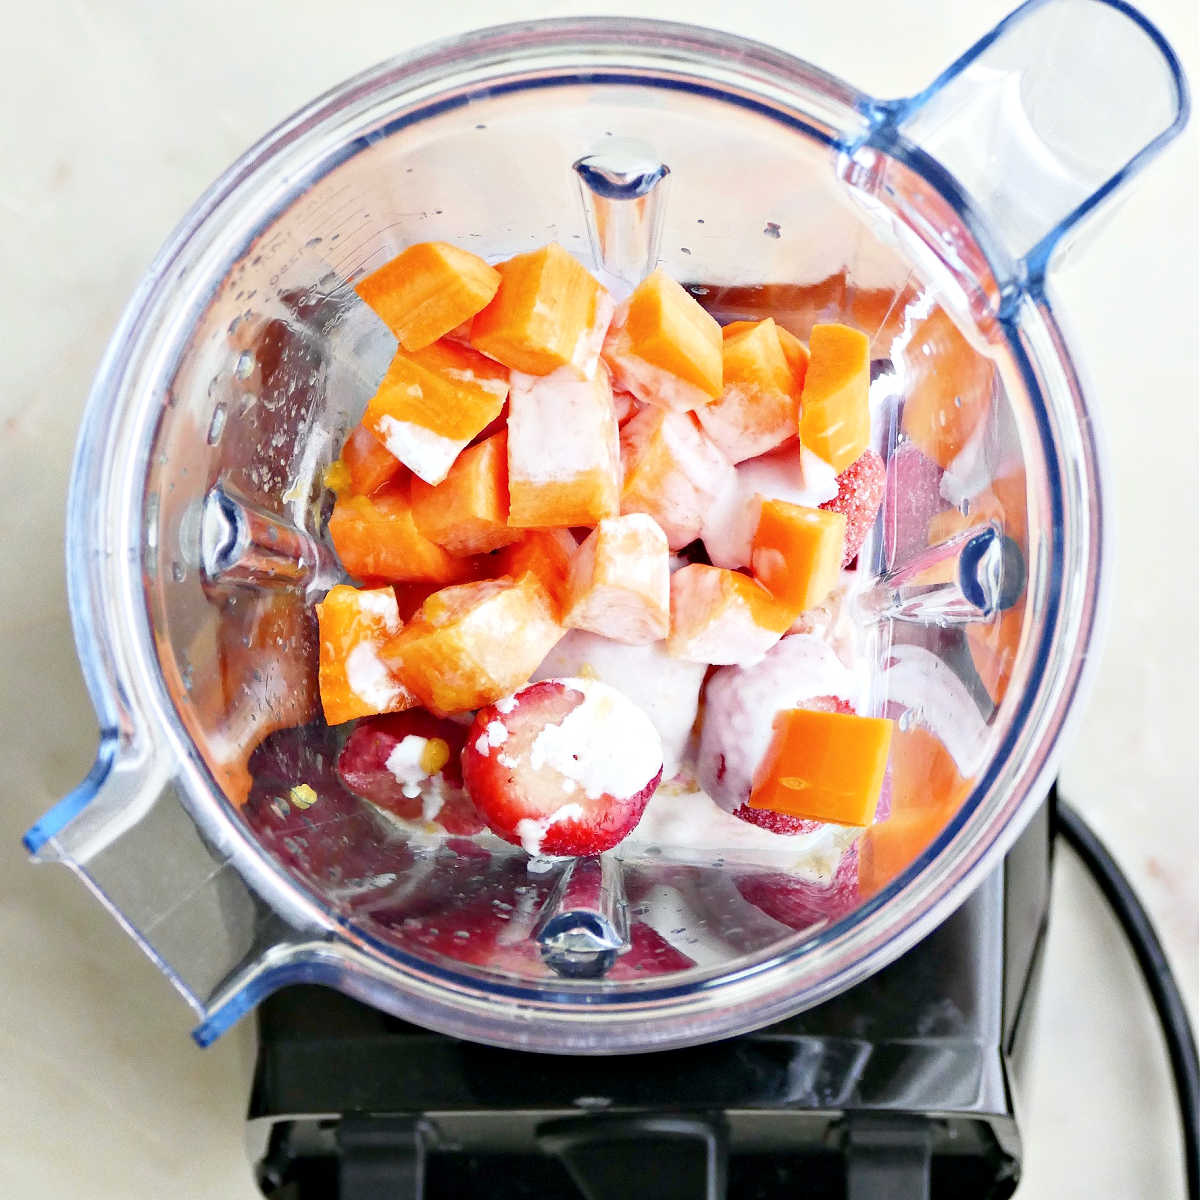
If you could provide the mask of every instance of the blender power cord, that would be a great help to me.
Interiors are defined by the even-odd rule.
[[[1091,874],[1119,922],[1132,949],[1151,996],[1166,1045],[1180,1112],[1189,1200],[1200,1200],[1200,1067],[1195,1039],[1179,989],[1148,914],[1118,864],[1078,812],[1059,798],[1056,812],[1057,830]]]

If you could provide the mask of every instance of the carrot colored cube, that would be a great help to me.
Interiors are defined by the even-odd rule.
[[[337,585],[315,606],[320,638],[318,673],[321,700],[327,724],[335,725],[363,716],[400,711],[416,704],[416,699],[392,673],[378,656],[385,641],[401,632],[401,621],[395,596],[390,588],[361,590],[345,585]]]
[[[798,612],[782,605],[754,580],[736,571],[692,563],[674,572],[670,582],[671,621],[667,649],[672,656],[694,662],[746,665],[759,661],[791,625]]]
[[[445,715],[476,709],[510,694],[523,685],[563,633],[545,589],[531,573],[519,579],[482,580],[443,589],[428,598],[411,622],[385,646],[383,657],[399,679],[432,711]]]
[[[994,364],[974,349],[942,309],[936,309],[913,329],[903,365],[906,379],[905,399],[901,417],[902,432],[930,459],[945,469],[983,427],[991,411]]]
[[[597,280],[557,243],[514,257],[497,266],[502,280],[493,300],[473,319],[471,345],[514,370],[541,377],[564,367],[581,377],[593,375],[605,333],[613,311],[612,302]]]
[[[822,603],[838,581],[845,540],[846,518],[841,512],[807,507],[773,499],[763,499],[752,545],[751,566],[755,578],[785,605],[804,611]]]
[[[627,644],[646,644],[666,638],[670,624],[670,554],[665,534],[651,517],[638,513],[603,519],[579,547],[570,565],[563,625],[603,635]]]
[[[692,416],[649,406],[628,421],[621,430],[620,442],[623,477],[620,506],[624,513],[641,512],[653,517],[664,531],[671,549],[679,549],[700,536],[706,517],[718,497],[735,482],[733,466],[697,426]]]
[[[603,352],[618,384],[642,401],[681,412],[703,407],[720,394],[722,387],[721,327],[684,288],[659,269],[646,278],[617,310]]]
[[[859,857],[858,867],[859,889],[864,897],[875,895],[913,864],[945,827],[955,810],[947,806],[936,806],[931,808],[892,813],[884,820],[871,825],[858,841]]]
[[[456,558],[420,532],[414,520],[407,481],[388,486],[371,496],[338,497],[329,520],[329,533],[342,564],[348,573],[359,578],[395,581],[426,581],[448,583],[471,577],[472,565],[466,560]]]
[[[618,514],[620,501],[619,436],[607,372],[599,371],[590,379],[580,379],[565,368],[543,378],[514,373],[510,400],[508,445],[509,525],[515,528],[594,525],[600,519]]]
[[[870,377],[869,341],[864,333],[839,323],[813,326],[809,346],[810,356],[801,399],[800,438],[803,444],[827,462],[839,473],[857,459],[867,447],[870,434],[868,396]]]
[[[508,527],[507,436],[503,431],[463,451],[441,483],[433,486],[414,478],[411,492],[413,517],[419,531],[455,556],[486,553],[517,540],[521,533]]]
[[[799,426],[800,396],[792,370],[783,352],[778,330],[773,319],[767,318],[724,338],[722,348],[724,385],[720,398],[697,410],[697,417],[706,434],[734,464],[758,456],[797,436]]]
[[[751,808],[767,809],[796,817],[864,828],[873,820],[887,764],[893,723],[885,719],[809,709],[790,709],[775,717],[773,742],[758,769],[748,803]]]
[[[413,245],[357,284],[355,290],[393,332],[404,349],[410,351],[419,350],[435,342],[480,311],[492,300],[500,283],[500,274],[482,259],[467,251],[443,242],[427,242]]]
[[[363,424],[391,454],[429,484],[442,482],[461,450],[501,412],[508,392],[507,373],[473,350],[452,342],[441,342],[413,354],[398,351],[364,414]]]
[[[776,330],[781,350],[792,376],[792,387],[797,395],[802,394],[810,359],[807,347],[791,332],[777,325]]]
[[[403,464],[380,442],[370,430],[360,424],[351,431],[342,447],[341,460],[348,474],[349,490],[358,495],[370,495],[391,480],[401,469]]]
[[[577,548],[575,539],[567,529],[558,528],[546,530],[533,529],[523,533],[519,541],[503,549],[497,556],[498,574],[517,580],[530,573],[538,580],[552,600],[557,620],[565,603],[569,566]]]

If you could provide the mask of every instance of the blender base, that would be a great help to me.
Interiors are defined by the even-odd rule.
[[[1055,796],[1052,792],[1000,867],[950,918],[897,961],[844,994],[774,1026],[720,1042],[650,1055],[574,1058],[495,1049],[423,1030],[326,989],[301,985],[274,994],[258,1011],[259,1053],[248,1118],[265,1151],[255,1167],[260,1189],[273,1200],[365,1200],[369,1197],[585,1197],[589,1200],[749,1197],[879,1198],[1008,1197],[1020,1180],[1021,1148],[1016,1113],[1048,909]]]

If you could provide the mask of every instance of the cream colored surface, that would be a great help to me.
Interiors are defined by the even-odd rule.
[[[89,381],[120,310],[161,240],[205,185],[256,137],[310,97],[385,55],[469,27],[523,17],[636,7],[501,0],[434,5],[402,0],[342,6],[311,0],[112,0],[104,5],[48,0],[6,7],[0,140],[0,259],[6,272],[0,324],[0,536],[6,566],[0,580],[0,754],[6,780],[0,829],[0,1195],[17,1198],[250,1200],[255,1194],[242,1144],[242,1117],[253,1053],[249,1023],[203,1053],[188,1040],[189,1011],[155,969],[65,870],[28,867],[18,846],[20,832],[88,770],[95,726],[74,656],[65,597],[62,531],[72,445]],[[1197,141],[1194,125],[1059,279],[1058,297],[1113,453],[1112,493],[1118,538],[1111,628],[1063,776],[1063,787],[1111,844],[1146,899],[1194,1007],[1197,988],[1197,433]],[[1022,1098],[1029,1155],[1019,1198],[1183,1196],[1172,1102],[1156,1031],[1129,956],[1083,875],[1065,853],[1058,874],[1031,1095]],[[778,44],[879,95],[914,90],[1004,14],[1008,0],[751,4],[692,0],[656,5],[655,13],[725,27]],[[1198,79],[1195,0],[1144,0]]]

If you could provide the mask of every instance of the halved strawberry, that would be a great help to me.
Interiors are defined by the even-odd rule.
[[[337,761],[338,774],[348,789],[407,820],[432,819],[453,835],[471,835],[485,827],[463,787],[460,758],[468,727],[415,708],[404,712],[369,718],[361,722],[347,741]]]
[[[819,508],[840,512],[846,517],[847,524],[842,565],[847,566],[854,560],[874,521],[884,497],[886,473],[882,458],[874,450],[868,450],[837,476],[838,493],[836,497],[821,504]]]
[[[504,840],[521,845],[532,855],[573,856],[598,853],[619,843],[636,825],[661,778],[663,762],[661,739],[649,717],[620,691],[596,680],[571,678],[540,681],[478,712],[462,756],[463,777],[472,800],[491,829]]]
[[[777,834],[790,835],[813,832],[821,826],[821,822],[807,818],[801,818],[767,809],[752,808],[744,803],[732,811],[733,815],[745,821]],[[855,710],[851,704],[835,696],[821,696],[806,701],[796,706],[817,711],[853,714]]]

